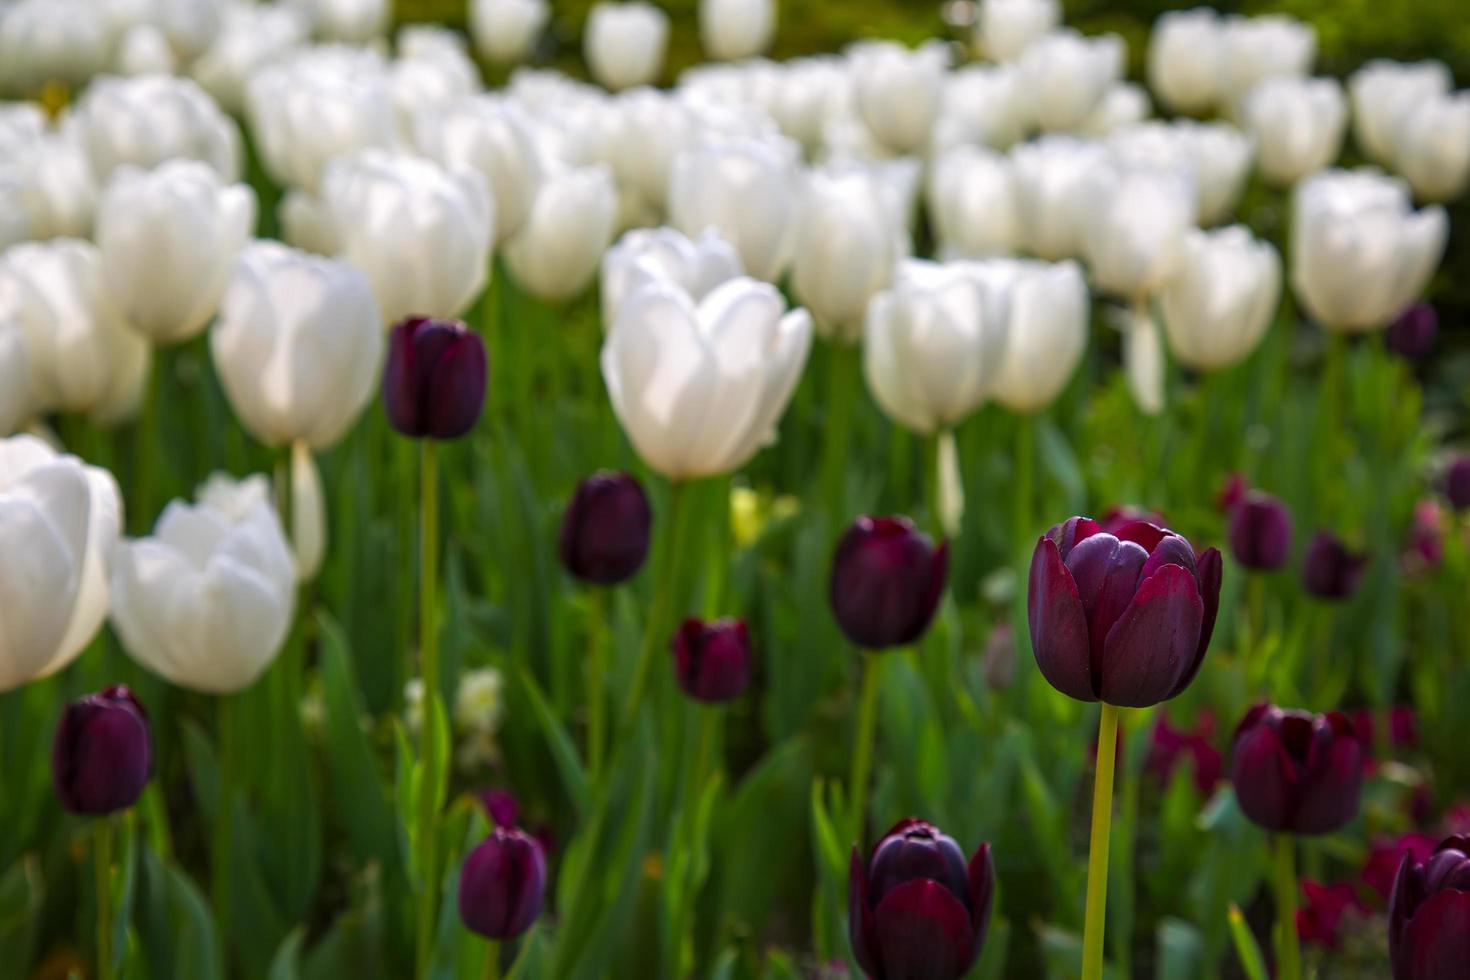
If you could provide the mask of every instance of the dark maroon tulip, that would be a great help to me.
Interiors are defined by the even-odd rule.
[[[126,686],[115,686],[69,703],[63,709],[53,744],[53,784],[62,806],[72,813],[102,815],[127,809],[139,799],[152,773],[153,755],[150,726],[146,711]]]
[[[1434,306],[1420,301],[1403,312],[1387,330],[1385,334],[1386,346],[1405,360],[1415,362],[1427,357],[1434,347],[1438,332],[1438,319]]]
[[[1446,496],[1453,508],[1458,511],[1470,510],[1470,454],[1462,454],[1453,459],[1445,471],[1444,480],[1444,488]]]
[[[731,700],[742,694],[750,681],[751,654],[746,625],[742,620],[730,619],[705,622],[695,618],[685,620],[671,643],[677,681],[686,694],[700,701],[715,703]]]
[[[630,579],[643,565],[649,549],[652,514],[646,495],[636,479],[625,473],[598,472],[580,482],[563,517],[558,540],[558,554],[563,565],[575,578],[594,584],[612,586]]]
[[[1254,822],[1269,831],[1314,834],[1332,833],[1352,821],[1358,813],[1365,754],[1348,717],[1339,711],[1317,716],[1303,711],[1287,711],[1263,702],[1252,708],[1241,722],[1234,739],[1231,777],[1241,809]]]
[[[1319,945],[1328,949],[1336,949],[1342,934],[1344,922],[1366,915],[1367,909],[1353,884],[1348,882],[1325,885],[1305,878],[1300,884],[1306,900],[1296,914],[1296,925],[1299,937],[1303,944]]]
[[[1302,578],[1305,589],[1314,596],[1328,600],[1341,600],[1351,597],[1358,588],[1369,560],[1368,554],[1350,550],[1340,538],[1328,531],[1318,531],[1311,540],[1304,556]]]
[[[1188,541],[1170,531],[1142,521],[1121,527],[1116,535],[1103,532],[1093,519],[1074,517],[1052,529],[1038,541],[1030,567],[1028,614],[1033,651],[1039,668],[1050,684],[1069,697],[1130,707],[1149,706],[1179,695],[1197,674],[1213,632],[1218,607],[1222,568],[1220,553],[1212,547],[1197,557]]]
[[[1237,472],[1229,473],[1224,482],[1216,494],[1214,502],[1217,510],[1228,515],[1238,503],[1242,501],[1250,489],[1249,481],[1243,473]]]
[[[829,596],[836,620],[846,637],[862,649],[877,650],[914,643],[923,633],[933,618],[948,577],[948,542],[934,547],[930,538],[916,530],[909,518],[859,516],[840,540],[833,560]]]
[[[1416,504],[1402,560],[1403,568],[1410,574],[1423,574],[1437,569],[1443,560],[1446,517],[1438,503],[1432,499],[1423,499]]]
[[[390,424],[401,434],[415,438],[452,439],[465,435],[478,421],[484,402],[487,382],[487,355],[482,339],[459,321],[410,316],[392,328],[382,386],[383,401]]]
[[[509,828],[517,826],[519,822],[520,808],[518,799],[512,792],[502,789],[487,789],[480,792],[480,801],[495,826]]]
[[[1130,524],[1141,521],[1163,527],[1167,524],[1163,513],[1148,510],[1138,506],[1125,504],[1112,506],[1098,522],[1102,530],[1106,533],[1115,534],[1120,529]]]
[[[994,874],[989,844],[982,844],[967,863],[957,842],[928,823],[910,818],[897,823],[874,849],[866,868],[857,847],[853,848],[849,882],[849,931],[854,954],[860,966],[874,980],[956,980],[967,972],[979,956],[987,932],[994,890]]]
[[[1274,497],[1261,491],[1250,491],[1231,509],[1228,534],[1233,557],[1246,568],[1263,571],[1274,570],[1284,566],[1290,554],[1292,539],[1292,521],[1284,505]]]
[[[1395,879],[1389,913],[1389,949],[1394,980],[1462,980],[1470,969],[1470,837],[1455,836],[1444,839],[1426,861],[1420,863],[1406,852]]]
[[[523,831],[512,828],[496,827],[486,839],[476,847],[464,861],[459,886],[459,907],[462,920],[468,929],[489,939],[500,940],[516,938],[530,927],[542,910],[547,874],[545,859],[541,844]]]

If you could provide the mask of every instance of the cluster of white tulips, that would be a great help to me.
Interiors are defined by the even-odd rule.
[[[0,105],[0,430],[16,434],[59,412],[113,425],[146,409],[152,351],[207,334],[214,367],[242,425],[263,444],[291,448],[297,489],[288,536],[261,481],[210,482],[196,504],[171,503],[152,537],[114,548],[122,502],[110,477],[23,434],[0,446],[0,535],[17,558],[0,569],[0,688],[59,669],[86,645],[108,603],[127,649],[165,678],[203,690],[238,690],[256,677],[282,644],[296,580],[319,565],[324,544],[312,454],[341,438],[373,395],[387,326],[407,315],[458,316],[485,290],[497,255],[519,289],[550,305],[571,302],[600,282],[605,338],[600,367],[617,417],[646,463],[675,480],[733,471],[773,438],[813,342],[862,346],[863,373],[879,406],[905,428],[942,437],[989,398],[1022,414],[1043,409],[1061,393],[1086,350],[1094,293],[1121,305],[1127,379],[1143,410],[1162,411],[1167,357],[1204,372],[1241,363],[1262,339],[1279,306],[1284,274],[1276,246],[1232,219],[1253,176],[1293,194],[1286,279],[1305,313],[1328,331],[1379,330],[1421,294],[1447,242],[1446,202],[1470,181],[1470,92],[1454,92],[1444,65],[1371,62],[1347,82],[1314,77],[1314,31],[1285,17],[1233,18],[1202,9],[1160,17],[1147,51],[1147,89],[1125,80],[1125,42],[1061,27],[1058,0],[982,0],[973,8],[974,44],[862,42],[843,52],[778,62],[761,58],[777,27],[776,0],[703,0],[699,33],[712,62],[662,88],[669,17],[651,2],[598,3],[583,26],[583,54],[593,85],[550,70],[517,67],[504,88],[486,91],[475,57],[506,67],[537,58],[554,13],[547,0],[472,0],[469,41],[442,27],[406,27],[388,39],[389,0],[20,0],[0,5],[0,92],[20,100]],[[283,242],[256,240],[258,192],[242,181],[247,144],[277,189]],[[959,518],[952,441],[940,455],[947,522]],[[1336,169],[1349,128],[1374,168]],[[936,244],[932,259],[915,255],[921,208]],[[1153,102],[1184,117],[1151,119]]]

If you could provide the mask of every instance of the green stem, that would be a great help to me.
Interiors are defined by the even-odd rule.
[[[166,348],[160,348],[155,351],[149,377],[145,383],[142,405],[134,427],[135,447],[132,493],[128,501],[129,523],[136,535],[146,534],[150,525],[152,484],[158,438],[157,427],[158,406],[166,361]]]
[[[112,886],[112,873],[114,828],[111,815],[98,818],[95,822],[96,918],[97,980],[110,980],[114,977],[112,941],[113,925]]]
[[[1034,492],[1034,423],[1031,414],[1021,414],[1016,417],[1016,459],[1015,482],[1012,498],[1014,503],[1013,526],[1016,551],[1020,561],[1029,562],[1030,553],[1031,510]]]
[[[857,351],[835,343],[829,346],[826,415],[828,421],[824,435],[824,452],[821,470],[822,495],[828,509],[828,517],[839,527],[844,523],[846,515],[846,468],[848,460],[859,370]]]
[[[232,886],[233,807],[235,774],[234,696],[222,694],[217,701],[217,787],[211,856],[211,870],[212,898],[222,944],[228,949],[227,928],[230,921],[230,902]]]
[[[1277,980],[1301,980],[1302,972],[1300,946],[1296,923],[1298,885],[1295,870],[1295,841],[1290,834],[1279,834],[1275,840],[1275,882],[1277,913]]]
[[[440,698],[437,616],[438,524],[438,505],[436,444],[432,439],[423,441],[421,462],[420,577],[420,654],[424,704],[420,754],[422,771],[419,788],[418,836],[422,889],[419,901],[418,938],[418,976],[426,977],[432,962],[438,892],[438,879],[436,855],[437,815],[437,789],[440,779],[437,734],[438,703]]]
[[[1119,708],[1103,702],[1100,715],[1086,899],[1083,947],[1082,980],[1102,980],[1109,854],[1112,818],[1113,790]]]
[[[1249,647],[1246,653],[1246,662],[1252,665],[1251,673],[1257,675],[1250,679],[1256,683],[1265,684],[1266,665],[1263,652],[1265,648],[1265,577],[1260,572],[1247,574],[1247,606],[1249,638]]]
[[[501,945],[499,941],[492,940],[487,942],[486,954],[483,973],[483,980],[500,980],[500,957]]]
[[[655,653],[659,646],[668,641],[671,617],[674,613],[675,593],[679,580],[685,531],[684,511],[688,494],[687,484],[676,481],[671,483],[668,522],[670,528],[668,549],[664,554],[638,660],[629,694],[623,710],[622,724],[626,728],[633,724],[646,694]]]
[[[699,728],[696,751],[690,786],[692,798],[686,806],[696,805],[703,788],[714,752],[715,743],[719,732],[722,713],[719,705],[709,705],[699,704],[697,708],[699,719]],[[685,811],[692,816],[692,810]]]
[[[876,730],[876,712],[879,676],[883,662],[881,653],[861,654],[861,665],[863,672],[855,744],[848,787],[851,809],[850,813],[849,836],[855,842],[862,844],[864,837],[867,788],[870,778]]]
[[[591,781],[594,785],[602,769],[605,752],[605,705],[606,697],[604,689],[605,657],[605,591],[595,586],[589,589],[587,685],[587,755]]]

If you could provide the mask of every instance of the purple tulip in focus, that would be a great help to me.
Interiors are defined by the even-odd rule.
[[[1336,831],[1352,821],[1358,813],[1364,766],[1364,752],[1350,720],[1339,711],[1317,716],[1303,711],[1288,711],[1263,702],[1251,709],[1239,725],[1234,740],[1231,777],[1241,809],[1254,823],[1270,831],[1303,834],[1322,834]]]
[[[542,845],[519,829],[497,827],[466,858],[462,867],[458,895],[461,918],[468,929],[488,939],[501,940],[514,938],[525,932],[540,914],[543,905],[547,873]]]
[[[1393,980],[1461,980],[1470,968],[1470,837],[1455,836],[1444,839],[1422,864],[1406,852],[1394,883],[1389,909],[1389,946]]]
[[[129,808],[139,799],[153,771],[153,753],[150,727],[146,711],[126,686],[116,686],[69,703],[63,708],[53,745],[53,785],[62,807],[76,814],[105,815]]]
[[[934,547],[929,537],[917,531],[907,517],[860,517],[853,522],[838,545],[833,561],[829,593],[832,609],[842,631],[854,644],[869,651],[912,644],[924,633],[934,616],[948,576],[948,543]]]
[[[408,437],[447,440],[465,435],[479,419],[485,397],[488,370],[486,350],[482,339],[459,321],[412,317],[399,322],[391,331],[382,388],[383,401],[389,422],[395,430]]]

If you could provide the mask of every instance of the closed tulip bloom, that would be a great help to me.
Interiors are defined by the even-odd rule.
[[[1108,87],[1100,101],[1086,119],[1071,131],[1080,136],[1097,139],[1106,138],[1117,130],[1142,123],[1152,115],[1153,106],[1147,92],[1142,86],[1127,81],[1114,83]]]
[[[1459,198],[1470,184],[1470,89],[1452,95],[1431,98],[1410,106],[1397,130],[1393,158],[1393,167],[1410,183],[1419,201],[1446,202]]]
[[[242,152],[240,130],[199,85],[188,79],[153,74],[133,77],[103,77],[87,88],[67,117],[66,129],[86,151],[98,180],[102,182],[118,167],[128,165],[148,170],[174,158],[195,159],[211,166],[227,183],[240,179]]]
[[[654,83],[662,72],[669,35],[669,17],[664,11],[646,2],[613,3],[603,0],[592,7],[585,24],[584,57],[594,78],[606,88],[617,90]]]
[[[637,573],[644,563],[649,549],[652,515],[644,490],[635,478],[625,473],[598,472],[580,482],[563,516],[558,539],[558,554],[564,568],[580,581],[607,586],[623,583]]]
[[[1436,206],[1413,212],[1407,187],[1402,182],[1369,170],[1348,171],[1330,170],[1299,184],[1293,199],[1291,285],[1299,301],[1314,320],[1329,330],[1353,333],[1367,332],[1387,325],[1421,295],[1443,253],[1449,232],[1445,210]]]
[[[430,25],[415,25],[401,28],[396,37],[397,57],[390,62],[388,84],[402,141],[412,143],[417,116],[437,110],[474,94],[482,88],[478,69],[469,54],[465,40],[457,33],[447,28]]]
[[[1303,561],[1302,580],[1305,590],[1318,598],[1329,600],[1349,599],[1357,590],[1370,557],[1365,553],[1353,551],[1336,535],[1328,531],[1318,531],[1309,542]]]
[[[117,43],[117,49],[113,59],[116,74],[124,76],[136,76],[150,74],[172,75],[176,72],[178,64],[168,36],[163,30],[153,24],[139,23],[127,29]]]
[[[1159,295],[1164,326],[1171,350],[1182,363],[1199,370],[1218,370],[1241,362],[1253,352],[1267,331],[1281,296],[1281,261],[1271,244],[1255,239],[1243,225],[1212,232],[1186,231],[1182,261]]]
[[[616,191],[610,170],[603,165],[563,170],[548,176],[537,193],[529,217],[518,233],[507,241],[504,253],[510,272],[524,289],[545,302],[562,303],[574,298],[586,289],[597,273],[601,259],[613,239],[617,205]]]
[[[505,940],[517,938],[533,925],[543,908],[547,874],[544,851],[536,839],[518,829],[497,826],[466,858],[460,872],[458,900],[461,919],[469,930],[490,940]]]
[[[776,0],[701,0],[699,8],[699,28],[702,47],[710,58],[720,60],[734,60],[752,58],[764,52],[769,45],[776,26]]]
[[[1014,61],[1034,42],[1058,26],[1062,15],[1061,4],[1056,0],[979,0],[975,25],[975,40],[980,52],[992,61],[1001,62]]]
[[[1285,506],[1276,498],[1262,491],[1251,490],[1231,509],[1228,534],[1232,555],[1243,566],[1251,570],[1270,571],[1281,568],[1290,556],[1293,532],[1291,517]]]
[[[735,699],[741,695],[749,684],[751,668],[751,652],[746,625],[743,620],[727,619],[705,622],[694,617],[684,621],[671,643],[676,678],[682,690],[690,697],[703,702],[715,704]]]
[[[849,936],[857,963],[874,980],[960,980],[978,959],[986,937],[995,888],[994,873],[989,843],[981,845],[967,863],[957,843],[932,825],[912,818],[898,822],[874,849],[866,867],[856,846],[853,850],[849,878]]]
[[[63,237],[84,238],[92,236],[98,191],[89,159],[72,135],[47,133],[38,136],[36,140],[7,154],[14,164],[12,171],[19,197],[18,206],[13,205],[16,217],[24,224],[26,237],[35,240]],[[0,229],[0,242],[5,242],[7,235]],[[5,141],[0,137],[0,153]]]
[[[1188,172],[1104,166],[1093,173],[1088,181],[1089,190],[1084,210],[1082,245],[1094,283],[1102,290],[1125,300],[1137,300],[1157,292],[1173,275],[1183,258],[1185,234],[1192,227],[1196,210],[1195,188]]]
[[[1057,398],[1079,364],[1087,344],[1090,305],[1089,294],[1079,266],[1074,262],[1053,263],[1004,259],[996,259],[974,264],[971,268],[983,284],[989,318],[998,324],[1005,338],[998,369],[989,386],[989,395],[1013,412],[1031,412],[1047,406]]]
[[[1470,510],[1470,454],[1463,454],[1454,458],[1447,467],[1443,479],[1445,493],[1452,507],[1457,511]]]
[[[1381,59],[1372,59],[1352,74],[1348,82],[1352,108],[1355,140],[1365,155],[1375,162],[1389,167],[1394,161],[1397,132],[1405,117],[1413,107],[1449,93],[1453,85],[1452,73],[1443,62],[1427,60],[1413,63],[1404,63]]]
[[[1242,195],[1256,155],[1255,142],[1246,134],[1225,122],[1197,123],[1186,119],[1173,123],[1176,137],[1187,159],[1191,162],[1196,184],[1199,223],[1207,226],[1221,223],[1234,211]]]
[[[947,151],[936,160],[931,168],[926,190],[927,210],[945,258],[976,258],[985,256],[1010,254],[1020,247],[1022,234],[1013,168],[1009,157],[981,147],[959,146]]]
[[[811,311],[818,329],[825,337],[851,342],[859,337],[870,298],[889,284],[898,255],[899,230],[883,200],[885,189],[880,177],[864,168],[856,167],[837,170],[814,170],[807,173],[799,207],[796,244],[791,279],[793,294]]]
[[[1267,181],[1278,186],[1288,186],[1331,165],[1339,156],[1347,124],[1347,104],[1340,85],[1333,79],[1320,78],[1276,77],[1261,82],[1244,97],[1241,113],[1244,125],[1257,144],[1259,169]]]
[[[605,154],[621,185],[647,203],[654,212],[661,212],[668,197],[670,176],[676,159],[684,152],[708,141],[708,110],[689,98],[646,87],[640,87],[618,95],[611,106],[612,113],[606,143]]]
[[[542,160],[537,152],[531,119],[515,102],[487,94],[458,99],[440,108],[419,113],[414,128],[416,144],[422,152],[449,170],[474,171],[481,175],[494,199],[495,229],[499,242],[510,238],[521,229],[530,215],[544,177]]]
[[[697,303],[720,285],[743,274],[740,258],[731,244],[714,228],[708,228],[695,240],[672,228],[661,227],[654,229],[635,229],[624,235],[602,258],[600,294],[604,329],[610,329],[617,320],[624,300],[647,282],[664,281],[677,285]]]
[[[17,323],[0,314],[0,437],[11,435],[25,426],[35,412],[30,386],[30,369],[25,334]]]
[[[341,237],[327,204],[319,198],[304,191],[292,190],[285,193],[279,201],[276,210],[281,240],[294,247],[322,256],[336,256],[342,251]]]
[[[488,60],[500,64],[513,64],[525,61],[532,55],[546,28],[552,13],[549,0],[471,0],[469,11],[469,29],[477,51]]]
[[[429,161],[406,154],[367,150],[331,162],[323,182],[323,196],[342,241],[342,255],[366,273],[385,322],[393,323],[407,316],[453,316],[464,310],[485,285],[494,224],[494,208],[481,177],[464,171],[448,171]]]
[[[314,34],[323,40],[360,44],[365,44],[385,35],[391,20],[391,0],[289,0],[305,11],[312,22]]]
[[[247,430],[264,445],[279,446],[301,440],[318,450],[335,443],[363,410],[374,391],[383,357],[384,343],[380,317],[365,275],[348,263],[312,255],[269,241],[258,241],[245,248],[230,277],[210,340],[213,362],[226,395]]]
[[[225,7],[220,30],[203,54],[190,66],[189,73],[224,109],[238,116],[245,111],[247,82],[254,72],[305,44],[310,32],[310,22],[300,8],[280,4],[258,5],[241,3]]]
[[[1029,104],[1031,118],[1035,126],[1046,132],[1060,132],[1072,130],[1082,125],[1100,104],[1110,85],[1122,78],[1126,57],[1126,46],[1120,37],[1113,35],[1086,37],[1071,29],[1061,29],[1030,44],[1018,61],[1021,97]]]
[[[1248,818],[1267,831],[1311,835],[1331,833],[1349,824],[1358,814],[1364,767],[1364,751],[1348,718],[1339,711],[1317,716],[1304,711],[1288,711],[1263,702],[1250,709],[1234,736],[1231,777],[1239,805]]]
[[[947,542],[935,547],[928,536],[919,532],[908,518],[859,516],[848,528],[834,553],[828,597],[838,625],[849,640],[862,649],[876,651],[914,643],[928,629],[947,583],[949,553]]]
[[[263,673],[282,648],[292,621],[298,573],[291,549],[272,503],[268,481],[260,476],[237,482],[216,474],[200,489],[196,505],[176,499],[165,508],[150,537],[120,542],[113,560],[111,617],[126,650],[136,662],[176,685],[204,693],[227,694],[245,690]]]
[[[1125,707],[1147,707],[1178,696],[1193,681],[1203,661],[1216,621],[1222,570],[1220,554],[1214,547],[1197,556],[1185,538],[1144,521],[1123,526],[1114,534],[1103,533],[1096,521],[1076,516],[1052,529],[1039,540],[1030,565],[1028,616],[1035,658],[1043,675],[1054,688],[1073,698]]]
[[[150,725],[146,710],[126,686],[114,686],[64,705],[53,742],[52,759],[53,786],[60,804],[69,812],[84,815],[106,815],[130,808],[141,796],[153,772],[153,751]]]
[[[411,317],[395,325],[389,336],[387,363],[383,376],[382,397],[389,423],[400,433],[413,438],[454,439],[465,435],[478,420],[484,404],[488,367],[483,339],[459,321]]]
[[[1092,189],[1090,182],[1095,171],[1107,165],[1107,152],[1101,144],[1064,135],[1052,135],[1014,147],[1011,152],[1014,174],[1017,206],[1025,249],[1036,257],[1054,261],[1079,257]]]
[[[1286,15],[1267,15],[1250,18],[1233,16],[1225,19],[1224,90],[1227,104],[1242,97],[1259,83],[1269,78],[1287,76],[1301,77],[1310,74],[1316,58],[1317,41],[1315,28]]]
[[[57,81],[79,87],[105,68],[112,39],[104,18],[98,16],[94,5],[84,0],[22,0],[0,10],[0,90],[25,95],[37,93],[48,82]]]
[[[1222,79],[1226,54],[1224,22],[1213,8],[1199,7],[1191,10],[1165,12],[1154,22],[1147,54],[1147,73],[1150,89],[1163,105],[1177,112],[1201,114],[1216,108],[1223,98]]]
[[[940,109],[949,56],[945,46],[933,43],[911,50],[895,42],[862,42],[852,47],[849,54],[857,113],[873,137],[892,153],[907,154],[916,152],[926,144]]]
[[[1412,362],[1423,360],[1433,350],[1439,329],[1437,312],[1430,303],[1420,302],[1409,307],[1389,326],[1385,333],[1386,347],[1406,360]]]
[[[784,138],[748,139],[686,151],[677,158],[670,176],[668,210],[671,224],[686,235],[696,237],[712,226],[734,245],[746,273],[769,282],[779,279],[789,263],[796,233],[795,217],[799,199],[797,164],[799,155],[796,144]]]
[[[1461,974],[1470,956],[1470,837],[1452,836],[1442,840],[1425,861],[1419,862],[1412,853],[1405,852],[1395,878],[1389,904],[1389,951],[1393,980],[1453,980]]]

